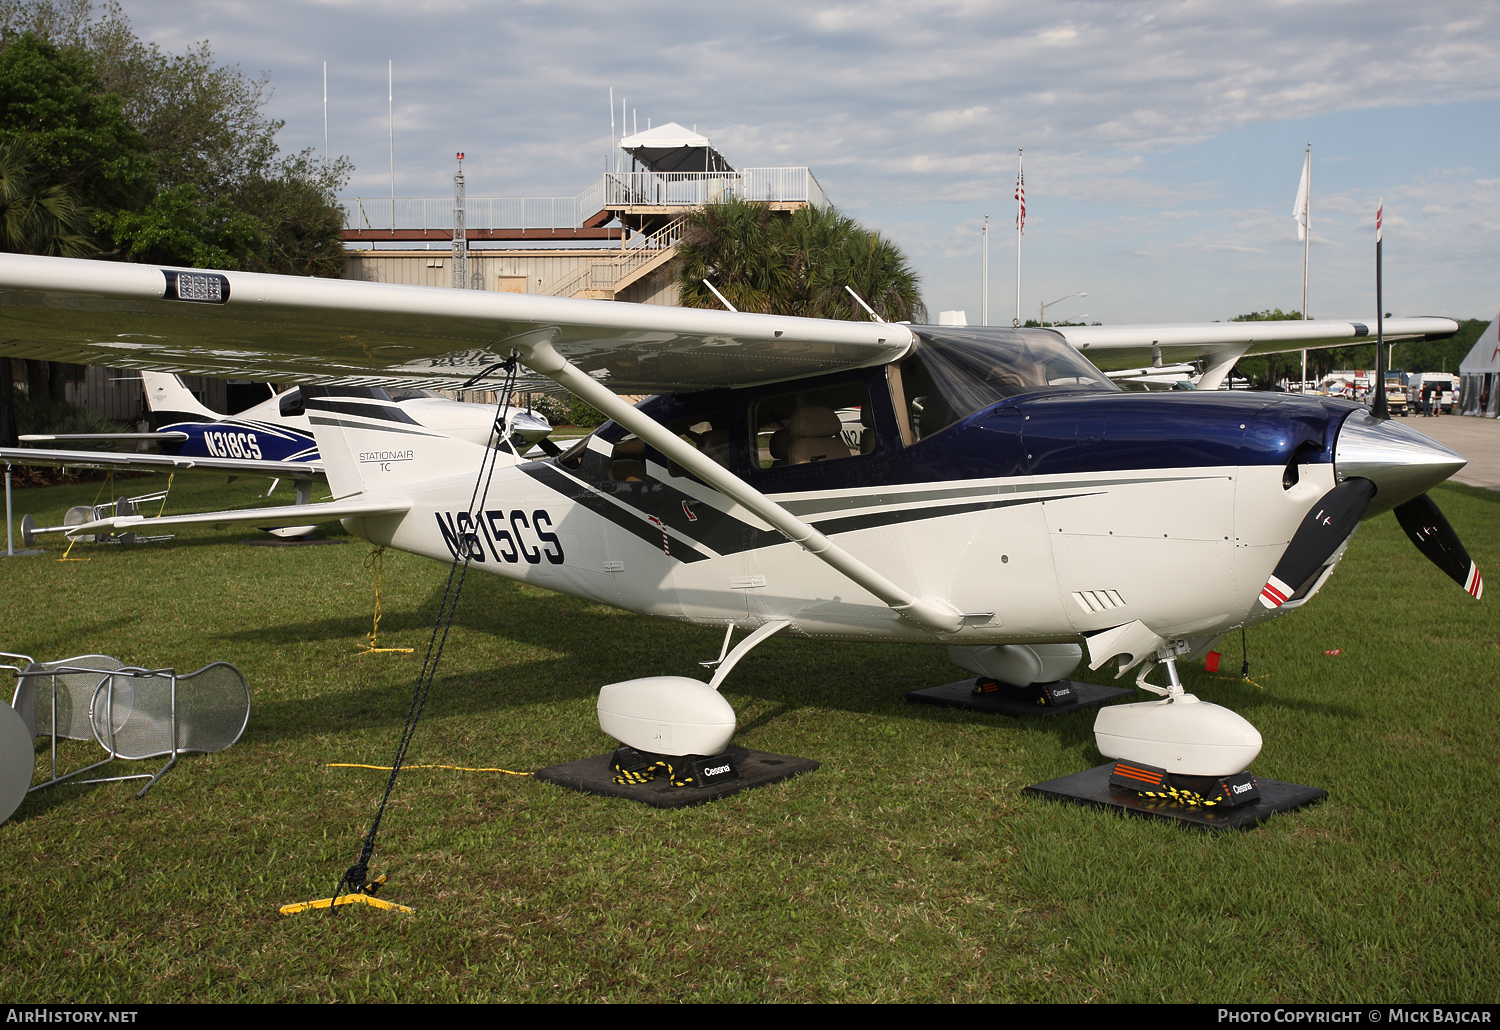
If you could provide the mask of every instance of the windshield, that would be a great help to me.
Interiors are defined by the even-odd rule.
[[[918,340],[914,353],[899,366],[913,434],[918,440],[931,435],[973,413],[1011,396],[1062,391],[1119,391],[1119,387],[1058,336],[1050,332],[994,328],[944,327],[915,328]]]

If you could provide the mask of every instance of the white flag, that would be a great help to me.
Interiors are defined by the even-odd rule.
[[[1310,152],[1306,158],[1294,205],[1292,214],[1298,225],[1298,241],[1305,241],[1306,237],[1309,215]]]

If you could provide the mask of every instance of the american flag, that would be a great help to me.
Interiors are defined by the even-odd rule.
[[[1025,205],[1024,176],[1023,170],[1018,173],[1018,179],[1016,187],[1015,198],[1019,204],[1017,220],[1017,228],[1020,233],[1024,235],[1024,226],[1026,210]]]

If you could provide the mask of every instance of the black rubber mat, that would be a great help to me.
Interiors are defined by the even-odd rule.
[[[1320,801],[1329,796],[1325,790],[1256,776],[1261,795],[1259,800],[1231,808],[1192,806],[1171,800],[1144,797],[1132,790],[1111,787],[1108,781],[1115,762],[1110,762],[1075,774],[1029,786],[1023,789],[1024,794],[1177,823],[1181,825],[1214,830],[1251,829],[1275,813],[1285,813]]]
[[[1070,681],[1059,681],[1074,688],[1078,698],[1076,702],[1055,706],[1038,704],[1019,689],[1002,687],[996,693],[972,694],[975,678],[935,687],[909,692],[905,695],[908,702],[958,708],[1019,717],[1054,717],[1096,707],[1106,702],[1136,693],[1133,689],[1095,685]]]
[[[762,752],[731,745],[725,753],[739,765],[742,777],[702,787],[674,787],[668,777],[659,775],[650,783],[629,785],[615,784],[611,761],[613,753],[583,759],[538,770],[535,775],[538,779],[585,793],[623,798],[659,808],[677,808],[708,802],[749,789],[770,785],[819,768],[820,763],[810,759]]]

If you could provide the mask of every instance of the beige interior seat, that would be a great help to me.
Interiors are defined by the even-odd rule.
[[[632,438],[615,443],[611,453],[610,480],[617,482],[641,482],[647,478],[644,441],[637,438]]]
[[[787,421],[786,431],[791,439],[787,449],[787,462],[793,465],[847,457],[851,457],[851,450],[841,439],[842,423],[833,408],[811,405],[795,409]]]

